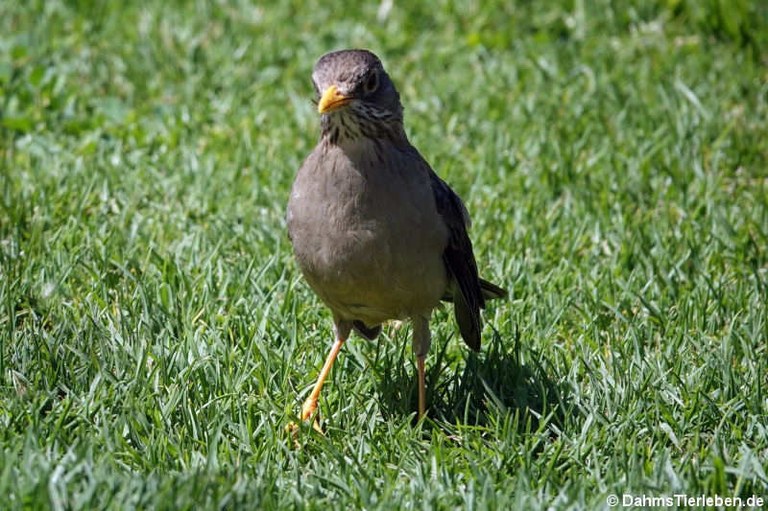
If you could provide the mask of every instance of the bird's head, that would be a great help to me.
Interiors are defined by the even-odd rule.
[[[322,117],[322,135],[329,137],[331,142],[336,143],[341,140],[353,140],[360,137],[379,138],[399,136],[402,132],[402,106],[396,89],[377,56],[366,50],[342,50],[325,54],[316,63],[312,76],[312,80],[317,96],[317,108]]]

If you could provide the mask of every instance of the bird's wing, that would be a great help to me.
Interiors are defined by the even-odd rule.
[[[461,200],[446,183],[441,180],[430,168],[430,181],[437,209],[449,231],[449,240],[442,257],[452,281],[452,299],[454,306],[456,319],[463,339],[470,348],[479,351],[481,342],[481,325],[480,310],[485,305],[476,263],[467,229],[470,223],[468,214]]]

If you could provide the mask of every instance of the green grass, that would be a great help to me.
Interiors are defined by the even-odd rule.
[[[609,494],[768,497],[768,72],[768,9],[763,2],[707,0],[492,2],[396,5],[377,20],[378,6],[340,8],[294,2],[257,6],[242,2],[14,2],[0,1],[0,490],[4,507],[15,509],[178,508],[454,509],[603,508]],[[380,54],[402,94],[410,138],[441,175],[463,196],[474,219],[473,236],[481,272],[511,290],[508,302],[494,302],[485,313],[485,345],[480,355],[471,355],[457,338],[450,309],[436,311],[428,373],[430,421],[413,425],[416,396],[408,327],[389,326],[377,343],[356,338],[347,343],[320,400],[326,436],[303,429],[296,448],[284,430],[308,393],[332,339],[328,314],[302,281],[293,260],[282,217],[293,175],[319,135],[309,76],[318,55],[342,47],[367,47]]]

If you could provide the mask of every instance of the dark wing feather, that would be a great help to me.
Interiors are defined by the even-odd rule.
[[[474,350],[479,350],[481,343],[480,337],[482,326],[480,315],[480,310],[485,304],[471,242],[467,232],[469,219],[461,199],[434,172],[430,171],[431,184],[437,209],[449,230],[449,240],[443,254],[443,259],[451,279],[452,300],[454,304],[455,315],[462,337],[468,346]]]

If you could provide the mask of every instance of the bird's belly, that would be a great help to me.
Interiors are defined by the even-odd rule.
[[[377,165],[362,157],[375,150],[366,146],[349,153],[337,147],[316,149],[299,171],[288,205],[288,226],[298,263],[309,284],[325,303],[342,319],[358,319],[372,325],[386,320],[427,313],[439,302],[447,286],[447,273],[442,256],[448,241],[448,229],[436,208],[428,172],[415,163],[411,154],[399,150],[383,151],[387,158]]]
[[[440,301],[447,285],[446,269],[442,260],[442,233],[417,232],[418,228],[405,231],[396,225],[403,225],[401,221],[390,219],[376,219],[356,217],[353,222],[336,222],[332,219],[312,229],[312,236],[304,238],[304,242],[294,247],[299,264],[309,284],[322,300],[342,319],[358,319],[370,324],[427,313]]]

